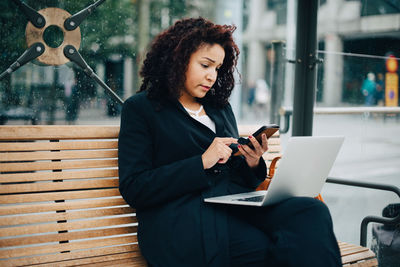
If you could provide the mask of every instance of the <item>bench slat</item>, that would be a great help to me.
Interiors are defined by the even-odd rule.
[[[44,213],[32,215],[32,214],[27,215],[13,216],[4,216],[0,217],[0,226],[8,226],[17,225],[38,223],[49,222],[54,222],[66,220],[70,220],[88,218],[109,216],[116,215],[121,215],[125,214],[134,213],[133,209],[129,207],[115,207],[117,208],[94,209],[90,210],[70,211],[62,212]]]
[[[269,143],[268,148],[268,153],[266,154],[271,153],[279,153],[281,152],[281,148],[280,145],[270,145]]]
[[[375,258],[375,254],[370,250],[367,250],[367,251],[359,253],[353,254],[347,256],[343,256],[342,259],[342,264],[346,264],[359,261],[362,260],[371,259]]]
[[[12,227],[8,227],[0,228],[0,237],[8,237],[24,235],[44,233],[49,233],[63,231],[84,229],[118,225],[127,224],[137,223],[136,216],[130,215],[127,217],[118,217],[103,219],[96,218],[96,219],[83,220],[61,223],[53,223],[33,225]]]
[[[275,133],[273,136],[268,139],[268,143],[273,145],[274,144],[278,145],[278,144],[282,143],[280,141],[280,137],[279,133]]]
[[[119,130],[119,126],[78,126],[80,127],[63,125],[27,126],[26,125],[20,126],[17,127],[13,126],[1,126],[0,133],[0,140],[8,141],[11,140],[44,140],[75,139],[95,139],[118,138]]]
[[[58,151],[50,152],[46,151],[34,152],[20,152],[4,153],[0,153],[0,161],[7,161],[11,162],[18,161],[26,161],[49,160],[56,160],[79,159],[86,159],[109,158],[116,158],[118,155],[118,151],[115,149],[111,150],[95,150],[97,151],[90,150],[62,151]]]
[[[39,256],[16,259],[7,260],[5,266],[14,266],[27,265],[40,264],[40,266],[47,266],[43,263],[51,262],[49,266],[68,266],[67,260],[78,260],[78,262],[73,261],[76,265],[80,265],[79,262],[82,259],[90,257],[96,257],[105,255],[109,255],[121,253],[133,252],[130,257],[135,258],[140,256],[139,249],[137,244],[129,244],[131,245],[113,246],[115,247],[98,248],[80,251],[58,254]]]
[[[103,179],[104,178],[100,179],[83,180],[73,181],[47,182],[28,183],[20,184],[16,184],[0,185],[0,194],[24,193],[53,191],[83,189],[106,188],[118,187],[119,183],[118,178],[109,178]]]
[[[31,204],[21,205],[14,205],[0,206],[0,215],[8,215],[27,214],[40,212],[44,212],[66,210],[83,209],[92,208],[107,207],[127,205],[121,196],[115,198],[93,199],[87,199],[80,201],[72,201],[52,203]]]
[[[351,244],[344,242],[339,242],[339,245],[342,258],[342,263],[344,264],[348,264],[362,260],[374,259],[375,255],[372,251],[367,248],[357,245]],[[378,265],[374,265],[374,261],[370,261],[366,266],[376,266]],[[373,265],[368,265],[371,264]]]
[[[125,226],[127,227],[107,228],[105,229],[87,230],[71,232],[66,232],[54,234],[40,235],[35,236],[35,238],[29,237],[10,238],[4,239],[0,239],[0,247],[4,248],[9,247],[36,244],[54,242],[58,242],[67,240],[71,241],[72,240],[86,239],[91,238],[112,236],[119,235],[124,235],[138,232],[137,231],[137,226]]]
[[[113,189],[93,190],[83,190],[68,192],[41,193],[24,194],[6,195],[0,195],[0,203],[4,204],[33,202],[48,201],[64,200],[81,199],[96,198],[105,197],[120,196],[119,190],[117,188]]]
[[[121,267],[140,266],[147,266],[146,262],[143,257],[127,257],[126,259],[122,259],[118,260],[114,259],[110,261],[95,263],[94,262],[93,259],[89,259],[94,263],[82,265],[80,266],[87,267],[114,267],[116,266]],[[65,265],[68,266],[74,266],[72,265]]]
[[[117,159],[110,160],[86,160],[72,161],[50,162],[32,162],[14,163],[0,164],[0,172],[6,172],[29,171],[52,170],[77,169],[96,168],[117,167],[118,163]]]
[[[112,149],[118,147],[118,141],[70,141],[52,142],[40,141],[38,142],[21,142],[17,143],[13,142],[9,143],[6,142],[1,144],[0,148],[0,152],[9,151],[34,151],[57,150],[70,150],[93,149]]]
[[[345,242],[340,242],[339,247],[342,249],[351,247],[355,247],[354,246],[353,244],[343,243]]]
[[[39,181],[61,180],[70,179],[102,178],[118,177],[118,169],[92,169],[88,170],[77,171],[77,170],[57,172],[48,171],[44,171],[32,173],[29,172],[27,173],[0,174],[0,183],[22,182]]]
[[[362,247],[355,247],[351,248],[346,248],[342,250],[341,251],[341,255],[344,256],[345,256],[357,253],[363,252],[368,250],[368,248]]]
[[[34,246],[22,248],[16,248],[12,249],[0,250],[0,258],[11,257],[19,257],[42,254],[76,250],[85,249],[108,246],[118,245],[122,245],[137,242],[137,235],[131,235],[129,236],[116,237],[100,239],[96,239],[66,243],[53,244],[40,246]]]

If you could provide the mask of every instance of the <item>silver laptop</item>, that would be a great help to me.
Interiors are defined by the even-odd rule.
[[[341,146],[344,140],[343,136],[329,136],[319,137],[314,136],[310,137],[291,137],[288,143],[281,159],[280,158],[279,166],[269,186],[268,190],[237,194],[208,198],[204,199],[204,202],[254,206],[263,206],[277,203],[291,197],[300,196],[314,197],[319,194],[325,182],[337,156]]]

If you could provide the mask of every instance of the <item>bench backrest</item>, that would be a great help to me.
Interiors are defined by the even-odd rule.
[[[117,140],[120,126],[0,126],[0,243],[0,265],[23,265],[42,264],[69,265],[101,262],[108,260],[132,259],[140,265],[144,262],[138,248],[136,235],[137,223],[134,211],[125,202],[120,195],[118,188]],[[280,153],[279,135],[270,138],[270,153],[266,154],[267,162]],[[254,127],[243,126],[239,131],[243,137],[254,131]]]
[[[117,140],[120,126],[0,126],[0,266],[31,265],[35,264],[61,266],[79,265],[126,259],[141,266],[145,265],[137,244],[137,222],[134,210],[127,205],[120,195],[118,188]]]

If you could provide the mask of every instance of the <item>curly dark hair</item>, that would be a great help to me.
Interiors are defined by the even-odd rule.
[[[139,91],[147,91],[149,98],[158,99],[178,99],[185,82],[185,76],[191,55],[204,44],[219,44],[225,50],[225,57],[223,63],[218,72],[217,78],[212,90],[202,99],[197,100],[202,103],[209,103],[214,106],[222,106],[226,105],[234,87],[234,74],[239,54],[239,50],[233,39],[233,33],[237,27],[229,25],[218,25],[200,17],[179,20],[172,26],[158,35],[154,40],[149,51],[146,56],[140,74],[144,79]]]

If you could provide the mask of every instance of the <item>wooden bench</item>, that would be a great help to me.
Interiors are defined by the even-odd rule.
[[[0,126],[0,266],[123,266],[147,266],[140,253],[137,242],[137,222],[134,210],[127,205],[120,195],[118,185],[117,141],[120,126]],[[369,249],[355,245],[340,242],[343,265],[355,264],[359,266],[378,266],[375,256]],[[265,154],[269,166],[272,158],[281,153],[279,134],[270,139],[270,153]],[[255,129],[242,127],[241,135],[247,135]]]

